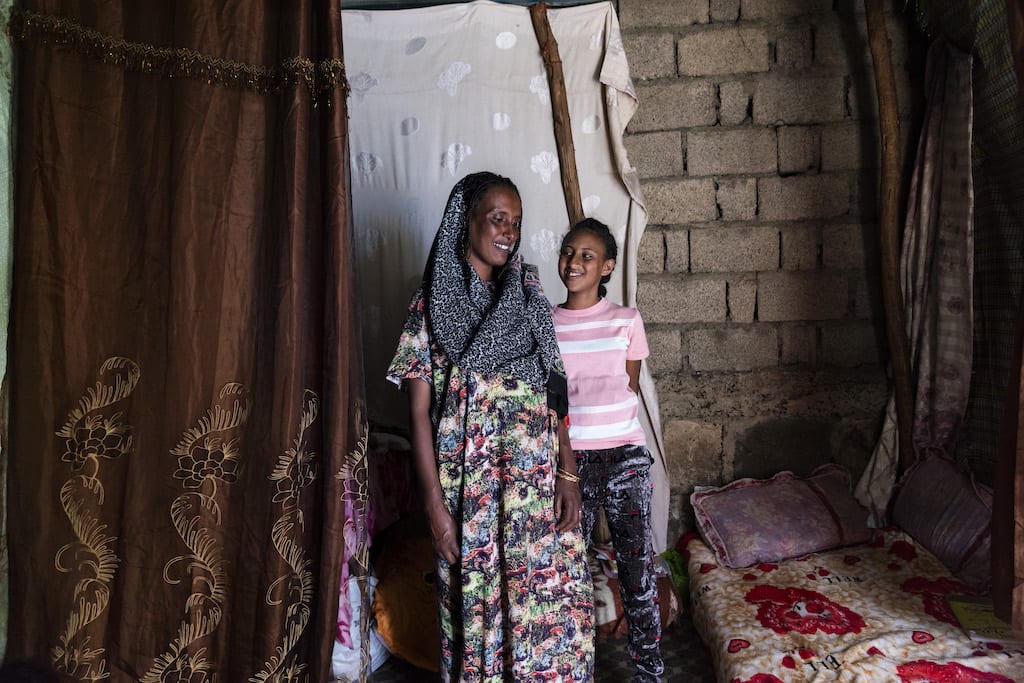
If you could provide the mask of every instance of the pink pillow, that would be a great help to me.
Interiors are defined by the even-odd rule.
[[[805,479],[787,470],[767,479],[740,479],[718,488],[695,491],[690,498],[701,535],[714,552],[720,564],[730,568],[745,567],[760,562],[773,562],[810,553],[868,541],[873,533],[867,526],[867,512],[851,494],[849,472],[839,465],[827,464],[817,468]]]

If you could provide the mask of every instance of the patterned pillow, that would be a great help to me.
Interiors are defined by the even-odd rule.
[[[940,456],[930,456],[911,467],[900,484],[893,504],[892,521],[909,534],[947,566],[950,571],[982,593],[987,592],[991,581],[991,526],[993,495],[990,489],[973,481],[972,477],[950,459]]]
[[[701,536],[714,552],[720,564],[732,568],[745,567],[761,562],[773,562],[810,553],[868,541],[873,533],[867,526],[867,511],[851,494],[849,472],[840,465],[828,464],[816,469],[805,479],[787,470],[767,479],[739,479],[721,487],[696,491],[690,497]]]

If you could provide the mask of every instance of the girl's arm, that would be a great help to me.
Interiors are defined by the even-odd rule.
[[[634,393],[639,394],[639,377],[642,360],[626,360],[626,369],[629,379],[629,386]]]
[[[569,480],[555,475],[555,503],[556,531],[565,532],[577,526],[581,521],[582,498],[578,482]],[[578,476],[576,461],[569,438],[567,425],[565,421],[560,419],[558,423],[558,470],[574,477]]]
[[[453,519],[444,502],[437,470],[437,461],[434,448],[432,423],[430,417],[431,387],[427,382],[417,379],[408,379],[403,383],[409,395],[411,431],[411,442],[415,467],[420,484],[435,551],[438,556],[450,563],[454,563],[459,556],[459,546],[456,527]]]

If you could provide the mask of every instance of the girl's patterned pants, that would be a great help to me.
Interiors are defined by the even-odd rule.
[[[615,553],[622,601],[628,625],[628,651],[636,667],[636,681],[658,681],[665,668],[660,650],[661,625],[654,563],[651,524],[651,506],[652,486],[650,477],[651,455],[645,446],[625,445],[608,449],[576,451],[583,505],[582,521],[584,538],[590,539],[598,506],[604,508]]]

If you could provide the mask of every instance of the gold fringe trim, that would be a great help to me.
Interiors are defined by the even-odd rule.
[[[347,97],[349,90],[343,59],[333,58],[316,62],[306,57],[294,57],[283,61],[276,67],[266,67],[212,57],[187,48],[162,48],[112,37],[63,18],[13,7],[6,30],[14,40],[50,43],[106,64],[119,66],[128,71],[157,74],[167,78],[190,78],[227,87],[254,91],[261,94],[278,94],[290,87],[298,85],[308,88],[314,103],[325,101],[329,106],[331,93],[340,87],[343,97]]]

